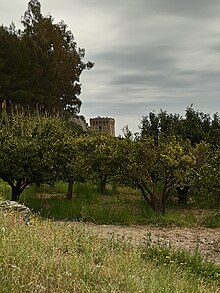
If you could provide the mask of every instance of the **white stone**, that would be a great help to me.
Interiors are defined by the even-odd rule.
[[[29,224],[30,218],[30,209],[24,205],[14,201],[6,200],[0,202],[0,210],[13,211],[17,212],[21,215],[22,215],[23,220],[27,223],[25,224]]]

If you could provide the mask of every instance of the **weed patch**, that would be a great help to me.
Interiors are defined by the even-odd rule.
[[[161,245],[160,247],[151,245],[150,236],[149,234],[147,238],[146,237],[145,247],[142,246],[142,255],[143,259],[148,260],[153,260],[156,266],[166,265],[164,266],[174,265],[183,270],[187,271],[192,274],[198,277],[204,278],[208,280],[214,280],[220,283],[220,266],[217,265],[211,262],[204,261],[204,259],[197,250],[193,254],[188,252],[184,250],[171,250],[165,245]]]

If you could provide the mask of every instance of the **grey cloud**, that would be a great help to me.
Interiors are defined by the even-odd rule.
[[[172,57],[164,54],[166,53],[156,48],[154,49],[143,47],[137,47],[132,48],[126,48],[122,47],[116,52],[112,51],[100,53],[97,57],[105,62],[106,60],[110,64],[115,66],[119,70],[125,68],[136,68],[140,70],[145,69],[156,69],[167,68],[172,66],[174,62],[175,56]]]
[[[152,14],[165,14],[186,15],[190,15],[194,17],[208,17],[216,15],[216,11],[220,8],[218,0],[213,0],[209,1],[205,0],[155,0],[140,0],[136,1],[120,0],[103,1],[97,0],[81,0],[81,4],[86,8],[91,10],[91,12],[95,8],[103,13],[111,13],[112,10],[116,13],[119,12],[128,16],[136,14],[141,14],[145,13]]]
[[[179,0],[158,0],[154,1],[151,1],[152,5],[156,11],[161,11],[167,13],[171,13],[177,15],[179,15],[190,16],[194,18],[197,17],[208,17],[215,16],[216,12],[220,10],[220,4],[218,0],[213,0],[209,1],[205,0],[183,0],[185,1]]]

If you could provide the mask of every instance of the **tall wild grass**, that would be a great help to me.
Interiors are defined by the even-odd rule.
[[[17,292],[42,292],[53,293],[73,292],[81,293],[119,292],[130,293],[145,292],[156,293],[160,292],[199,293],[220,292],[218,277],[213,266],[214,273],[211,278],[199,272],[193,273],[193,270],[189,270],[174,258],[169,262],[165,255],[169,256],[168,251],[164,252],[164,261],[161,256],[158,262],[158,252],[150,250],[149,246],[141,247],[134,247],[128,242],[118,239],[105,240],[97,238],[86,229],[83,224],[77,226],[69,223],[61,223],[42,220],[36,217],[29,226],[22,224],[16,216],[0,213],[0,281],[2,293]]]

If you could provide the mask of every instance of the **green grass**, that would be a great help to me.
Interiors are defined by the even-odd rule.
[[[11,195],[11,189],[9,185],[0,179],[0,199],[10,199]]]
[[[78,183],[74,185],[74,198],[70,201],[66,199],[67,187],[67,183],[63,182],[59,182],[52,186],[43,184],[38,187],[34,185],[26,188],[21,197],[20,201],[30,207],[33,212],[40,215],[45,218],[50,218],[55,220],[84,221],[90,221],[98,224],[145,225],[170,226],[179,226],[192,227],[196,226],[215,227],[220,227],[220,218],[218,212],[205,209],[201,211],[196,208],[181,208],[173,202],[169,202],[165,215],[160,215],[156,213],[147,205],[139,191],[128,187],[119,186],[115,194],[109,187],[107,195],[101,196],[95,187],[89,183]],[[0,182],[0,197],[10,198],[10,188],[4,182]]]
[[[52,293],[74,292],[81,293],[120,292],[129,293],[146,292],[153,293],[164,292],[171,293],[175,292],[184,293],[220,292],[219,285],[220,285],[216,266],[209,267],[210,277],[207,273],[206,264],[201,261],[186,254],[182,256],[174,255],[168,250],[161,252],[163,250],[150,247],[148,242],[144,247],[134,247],[128,242],[114,239],[106,240],[95,237],[81,224],[75,225],[68,223],[61,223],[42,220],[36,217],[30,226],[21,223],[15,215],[0,214],[0,275],[1,293],[16,292],[42,292]],[[200,270],[197,266],[200,261]],[[182,266],[182,262],[187,263]]]
[[[209,227],[216,227],[214,228],[220,227],[220,212],[216,212],[214,213],[210,216],[208,216],[204,218],[202,224],[204,225],[202,226]]]
[[[157,266],[175,264],[180,267],[184,270],[186,270],[190,273],[198,276],[199,277],[203,277],[207,280],[217,280],[220,284],[220,266],[216,265],[213,263],[204,261],[204,259],[198,251],[195,251],[193,254],[185,250],[172,250],[166,245],[162,244],[158,247],[151,245],[150,235],[148,235],[145,240],[145,246],[141,246],[143,258],[146,260],[153,260]]]

